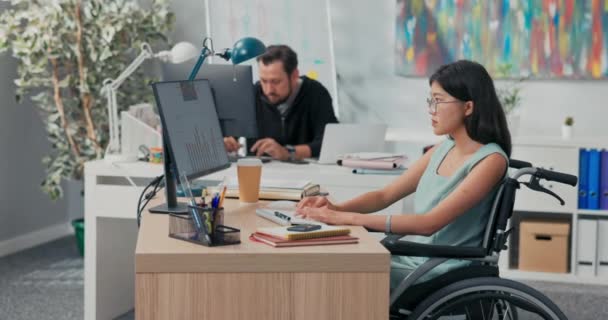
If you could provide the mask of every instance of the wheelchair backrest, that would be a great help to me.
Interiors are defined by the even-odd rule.
[[[508,222],[512,215],[515,199],[516,191],[519,187],[519,182],[515,179],[508,177],[506,177],[502,182],[495,196],[488,219],[482,244],[482,247],[487,250],[487,254],[490,255],[493,251],[497,253],[504,249],[507,238],[509,234],[507,228]]]

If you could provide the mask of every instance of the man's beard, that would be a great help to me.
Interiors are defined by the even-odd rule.
[[[286,102],[291,96],[293,91],[292,88],[292,83],[290,79],[288,79],[288,86],[289,90],[288,93],[285,98],[282,99],[275,103],[271,102],[265,94],[262,95],[262,100],[268,104],[272,106],[277,106],[282,104]]]

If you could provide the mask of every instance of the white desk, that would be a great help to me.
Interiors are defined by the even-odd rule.
[[[162,165],[143,163],[123,163],[115,165],[102,161],[93,161],[85,163],[85,319],[111,319],[131,310],[134,306],[134,255],[138,229],[136,223],[136,202],[143,188],[151,179],[163,173]],[[383,187],[397,177],[384,175],[354,175],[349,169],[333,165],[296,165],[278,162],[272,162],[264,165],[262,177],[272,179],[306,179],[319,184],[328,191],[335,200],[342,201],[368,191]],[[397,202],[382,212],[391,213],[412,212],[411,200],[407,199]],[[226,170],[204,177],[205,180],[220,180],[225,176],[236,176],[236,169],[232,167]],[[139,186],[133,187],[123,176],[129,176]]]

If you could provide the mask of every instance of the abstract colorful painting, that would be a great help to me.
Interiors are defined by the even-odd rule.
[[[397,0],[396,37],[396,74],[407,76],[429,76],[440,65],[462,59],[474,60],[484,65],[494,77],[513,78],[524,76],[540,79],[608,79],[608,0]]]

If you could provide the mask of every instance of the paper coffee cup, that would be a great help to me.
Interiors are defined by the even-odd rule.
[[[256,203],[259,199],[259,195],[261,178],[262,164],[261,160],[256,158],[246,158],[237,160],[237,171],[239,190],[239,200],[244,203]]]

